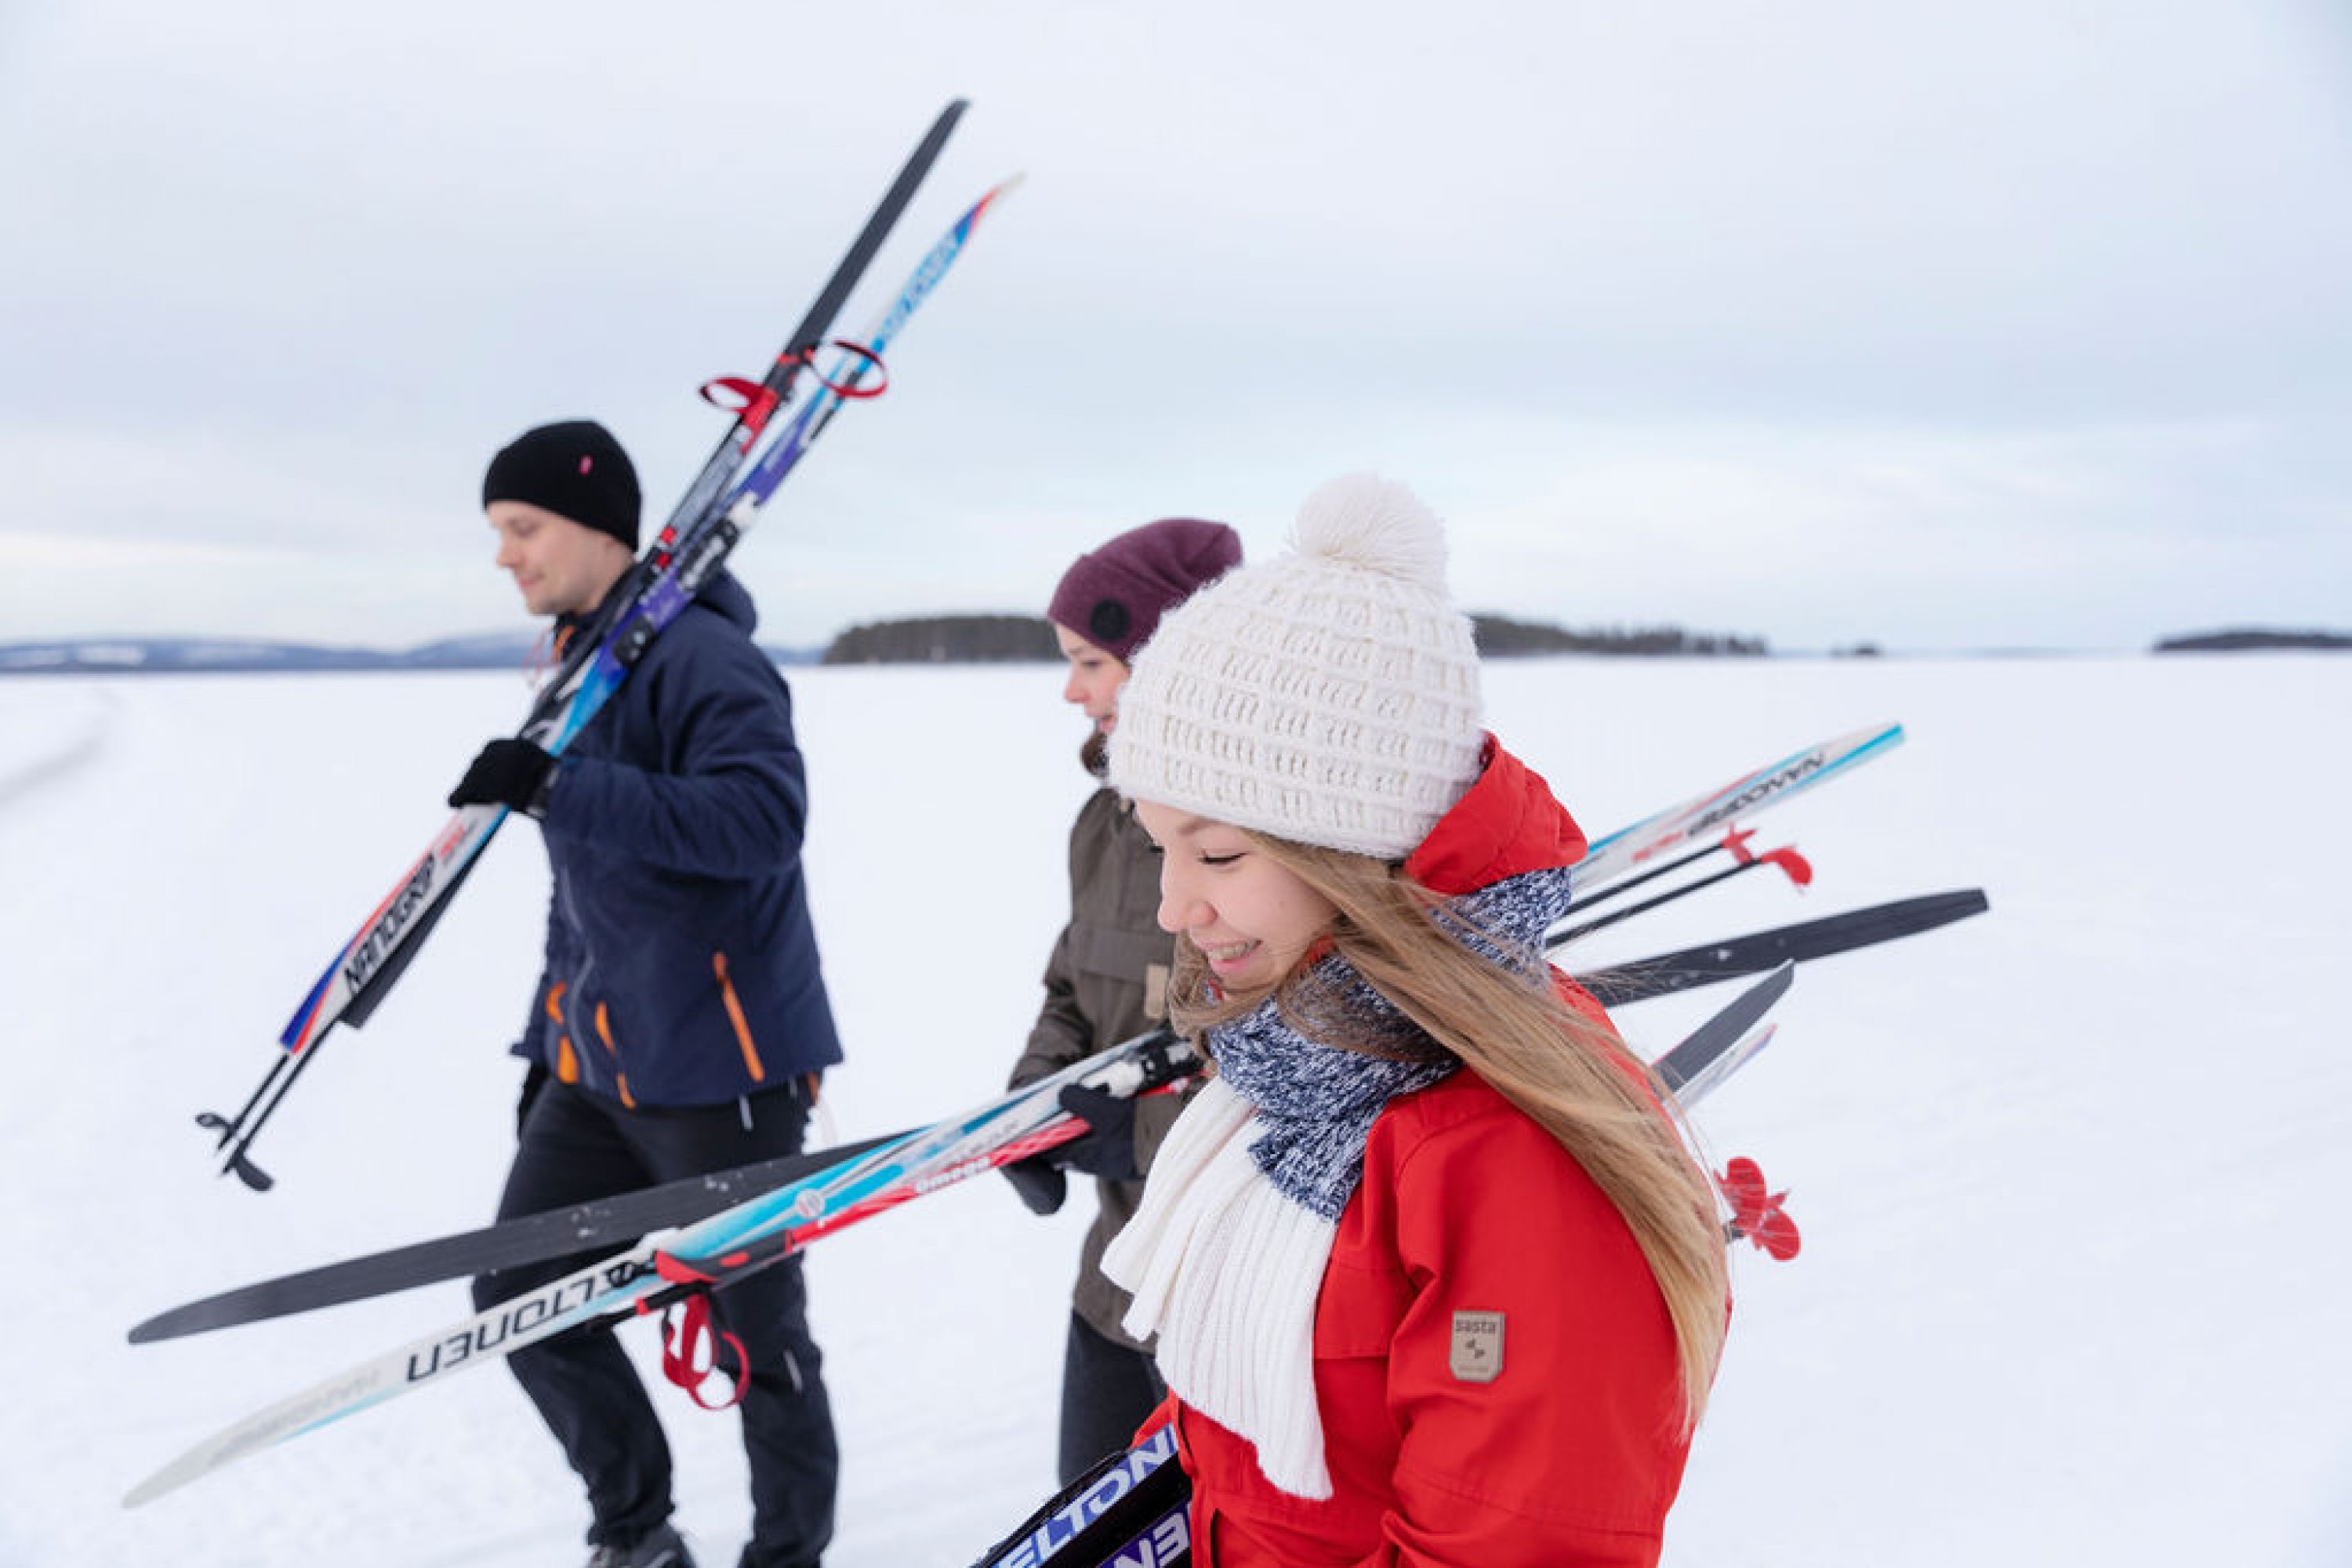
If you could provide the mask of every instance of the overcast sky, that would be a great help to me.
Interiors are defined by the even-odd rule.
[[[171,632],[401,645],[524,624],[477,506],[488,456],[530,424],[586,415],[613,426],[663,515],[724,425],[694,394],[712,375],[759,372],[934,113],[956,95],[973,107],[841,327],[861,328],[953,216],[998,179],[1028,175],[891,353],[892,392],[842,416],[736,557],[773,643],[816,644],[854,622],[931,610],[1036,610],[1074,553],[1121,528],[1173,512],[1224,518],[1268,552],[1317,482],[1356,468],[1410,481],[1447,518],[1465,605],[1577,626],[1670,622],[1801,648],[2124,647],[2224,624],[2352,626],[2352,16],[2340,0],[1691,4],[840,3],[268,5],[257,0],[9,0],[0,33],[0,639]]]

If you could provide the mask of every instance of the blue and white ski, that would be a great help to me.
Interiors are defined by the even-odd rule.
[[[1905,734],[1899,722],[1860,730],[1811,746],[1737,778],[1717,788],[1640,820],[1591,844],[1584,858],[1572,868],[1572,885],[1582,901],[1608,885],[1637,873],[1659,856],[1741,821],[1889,752],[1901,743]]]
[[[648,554],[661,563],[646,575],[641,562],[636,592],[584,655],[568,660],[554,685],[542,693],[520,734],[558,755],[608,701],[655,638],[685,609],[757,520],[763,506],[848,398],[860,396],[881,355],[962,252],[976,226],[1018,181],[999,184],[968,209],[929,251],[859,346],[842,348],[819,389],[719,500],[681,531],[668,527]],[[402,972],[509,813],[503,805],[459,807],[321,973],[278,1037],[282,1052],[242,1110],[233,1118],[205,1111],[196,1121],[215,1133],[223,1168],[258,1189],[270,1184],[247,1156],[251,1144],[324,1037],[338,1022],[362,1023]]]

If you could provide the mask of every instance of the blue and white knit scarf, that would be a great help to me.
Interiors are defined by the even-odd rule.
[[[1124,1326],[1139,1338],[1157,1333],[1159,1365],[1170,1386],[1193,1407],[1255,1444],[1262,1471],[1279,1489],[1312,1500],[1332,1494],[1312,1375],[1314,1309],[1339,1219],[1361,1178],[1366,1142],[1388,1100],[1434,1083],[1460,1066],[1336,955],[1313,966],[1314,1010],[1338,1012],[1395,1054],[1394,1059],[1325,1045],[1300,1033],[1272,997],[1247,1016],[1209,1031],[1218,1074],[1189,1104],[1156,1156],[1139,1211],[1105,1253],[1104,1272],[1134,1294]],[[1551,868],[1513,879],[1454,901],[1439,917],[1465,944],[1491,961],[1524,969],[1569,900],[1567,870]]]

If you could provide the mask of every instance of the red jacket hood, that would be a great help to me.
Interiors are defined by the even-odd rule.
[[[1588,840],[1566,808],[1559,803],[1543,778],[1506,750],[1490,733],[1484,742],[1482,774],[1405,861],[1405,872],[1430,890],[1451,897],[1465,894],[1529,871],[1574,864],[1584,856]]]

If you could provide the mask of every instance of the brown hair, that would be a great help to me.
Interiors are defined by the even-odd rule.
[[[1696,1426],[1726,1335],[1728,1269],[1713,1184],[1677,1136],[1661,1086],[1611,1027],[1571,1007],[1556,991],[1539,952],[1525,950],[1501,964],[1463,944],[1463,910],[1390,865],[1365,856],[1248,834],[1255,845],[1338,907],[1331,939],[1341,959],[1423,1031],[1553,1135],[1623,1215],[1651,1268],[1673,1322],[1683,1376],[1685,1422]],[[1250,1013],[1271,993],[1293,1025],[1325,1044],[1382,1057],[1427,1056],[1427,1043],[1383,1037],[1360,1009],[1349,1011],[1302,967],[1276,985],[1243,994],[1220,994],[1192,943],[1181,941],[1170,993],[1171,1022],[1191,1035]],[[1508,953],[1522,946],[1486,931],[1484,939]]]

